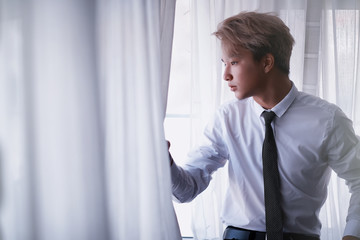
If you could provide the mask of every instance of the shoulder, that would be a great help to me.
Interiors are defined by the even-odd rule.
[[[251,107],[251,100],[252,99],[249,98],[241,100],[236,99],[232,99],[225,102],[220,106],[218,108],[209,120],[207,124],[207,127],[221,129],[219,128],[223,129],[227,128],[232,125],[233,121],[237,122],[241,121],[247,113]]]
[[[296,98],[294,103],[294,107],[297,109],[303,109],[312,113],[316,115],[321,114],[321,115],[325,115],[328,117],[332,117],[336,114],[340,112],[341,112],[341,110],[338,106],[323,99],[319,97],[303,92],[299,92]]]
[[[294,102],[293,113],[297,113],[294,115],[302,115],[301,119],[305,121],[312,122],[317,122],[324,128],[325,128],[329,135],[333,132],[344,131],[349,132],[353,132],[352,122],[341,109],[340,107],[321,98],[303,92],[299,92],[298,96]]]
[[[223,115],[231,115],[237,113],[243,113],[248,109],[251,107],[252,102],[252,98],[247,98],[245,99],[240,100],[238,99],[232,99],[225,102],[218,108],[218,114]]]

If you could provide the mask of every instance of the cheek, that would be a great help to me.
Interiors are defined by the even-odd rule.
[[[257,69],[254,67],[246,67],[248,68],[243,68],[241,72],[240,70],[238,73],[238,78],[240,83],[241,82],[245,84],[254,84],[258,81],[259,75],[258,69]]]

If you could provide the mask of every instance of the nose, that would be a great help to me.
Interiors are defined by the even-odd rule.
[[[223,74],[223,79],[226,81],[231,81],[233,78],[232,74],[230,72],[227,67],[226,67]]]

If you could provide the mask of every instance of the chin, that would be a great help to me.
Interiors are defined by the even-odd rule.
[[[246,99],[247,98],[251,96],[247,94],[235,93],[235,97],[239,100]]]

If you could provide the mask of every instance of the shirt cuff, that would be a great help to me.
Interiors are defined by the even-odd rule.
[[[349,236],[347,235],[354,236],[360,238],[360,221],[356,220],[349,220],[346,225],[344,232],[344,236]]]
[[[175,162],[171,165],[170,170],[171,174],[171,178],[172,184],[171,183],[172,189],[172,197],[173,201],[180,203],[182,202],[176,197],[176,189],[178,188],[179,180],[181,172]]]
[[[172,186],[176,185],[176,184],[179,180],[180,171],[178,167],[174,161],[173,163],[170,167],[171,177],[172,182]]]

